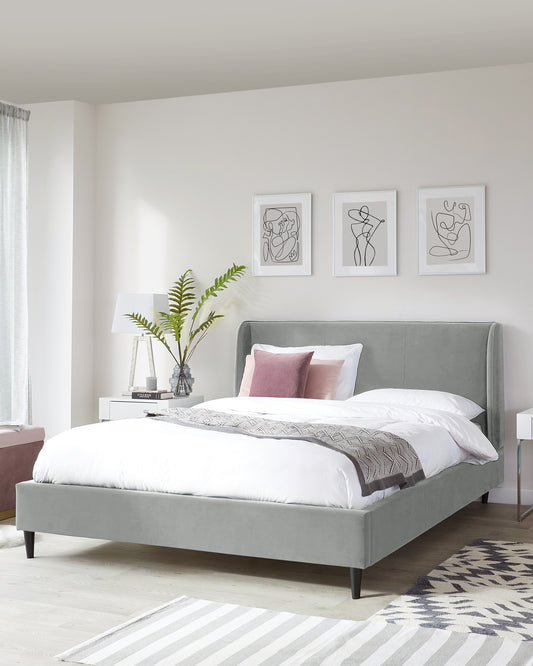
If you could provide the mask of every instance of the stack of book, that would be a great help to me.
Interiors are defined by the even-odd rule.
[[[137,391],[132,391],[131,395],[132,399],[148,399],[157,400],[170,399],[174,397],[173,393],[169,391],[165,390],[139,390]]]

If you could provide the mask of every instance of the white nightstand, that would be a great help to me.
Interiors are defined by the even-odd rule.
[[[520,521],[522,520],[533,511],[533,506],[529,507],[526,511],[521,512],[521,445],[523,441],[533,441],[533,408],[524,411],[517,414],[517,437],[518,441],[517,446],[517,520]]]
[[[179,398],[159,400],[141,399],[133,399],[127,396],[115,397],[101,397],[99,400],[99,417],[100,421],[115,420],[140,417],[145,416],[145,411],[151,408],[160,409],[164,409],[178,407],[191,407],[204,401],[203,395],[192,395],[185,398]]]

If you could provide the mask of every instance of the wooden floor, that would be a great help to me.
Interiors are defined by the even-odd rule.
[[[365,619],[403,592],[421,575],[425,574],[464,545],[477,538],[533,542],[533,514],[521,523],[516,523],[516,507],[508,505],[474,503],[363,573],[362,599],[355,601],[350,598],[348,569],[229,556],[50,535],[36,535],[36,559],[26,561],[23,547],[0,549],[0,607],[1,617],[0,664],[37,666],[57,663],[53,655],[182,594],[214,600],[338,618]]]

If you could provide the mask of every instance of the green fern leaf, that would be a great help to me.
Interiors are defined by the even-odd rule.
[[[211,311],[204,321],[195,329],[190,331],[190,344],[196,337],[196,336],[207,331],[209,329],[216,319],[223,318],[223,315],[218,315],[213,311]]]
[[[195,286],[195,282],[191,275],[192,271],[188,269],[181,275],[171,288],[168,295],[169,301],[169,308],[171,313],[179,315],[185,318],[190,311],[196,299]]]
[[[236,281],[237,278],[242,276],[245,270],[245,266],[238,266],[234,263],[224,274],[216,278],[213,285],[207,289],[200,298],[198,302],[192,318],[191,329],[193,328],[197,316],[201,309],[209,298],[218,296],[218,292],[226,289],[231,281]]]
[[[185,323],[186,317],[185,315],[174,313],[171,314],[164,312],[159,313],[161,328],[166,332],[164,333],[172,334],[175,340],[179,340]]]

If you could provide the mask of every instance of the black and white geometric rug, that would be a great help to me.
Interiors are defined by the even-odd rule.
[[[533,544],[526,544],[479,539],[473,542],[448,559],[427,575],[420,578],[409,591],[370,618],[410,626],[431,627],[461,632],[469,632],[519,640],[533,640]]]

